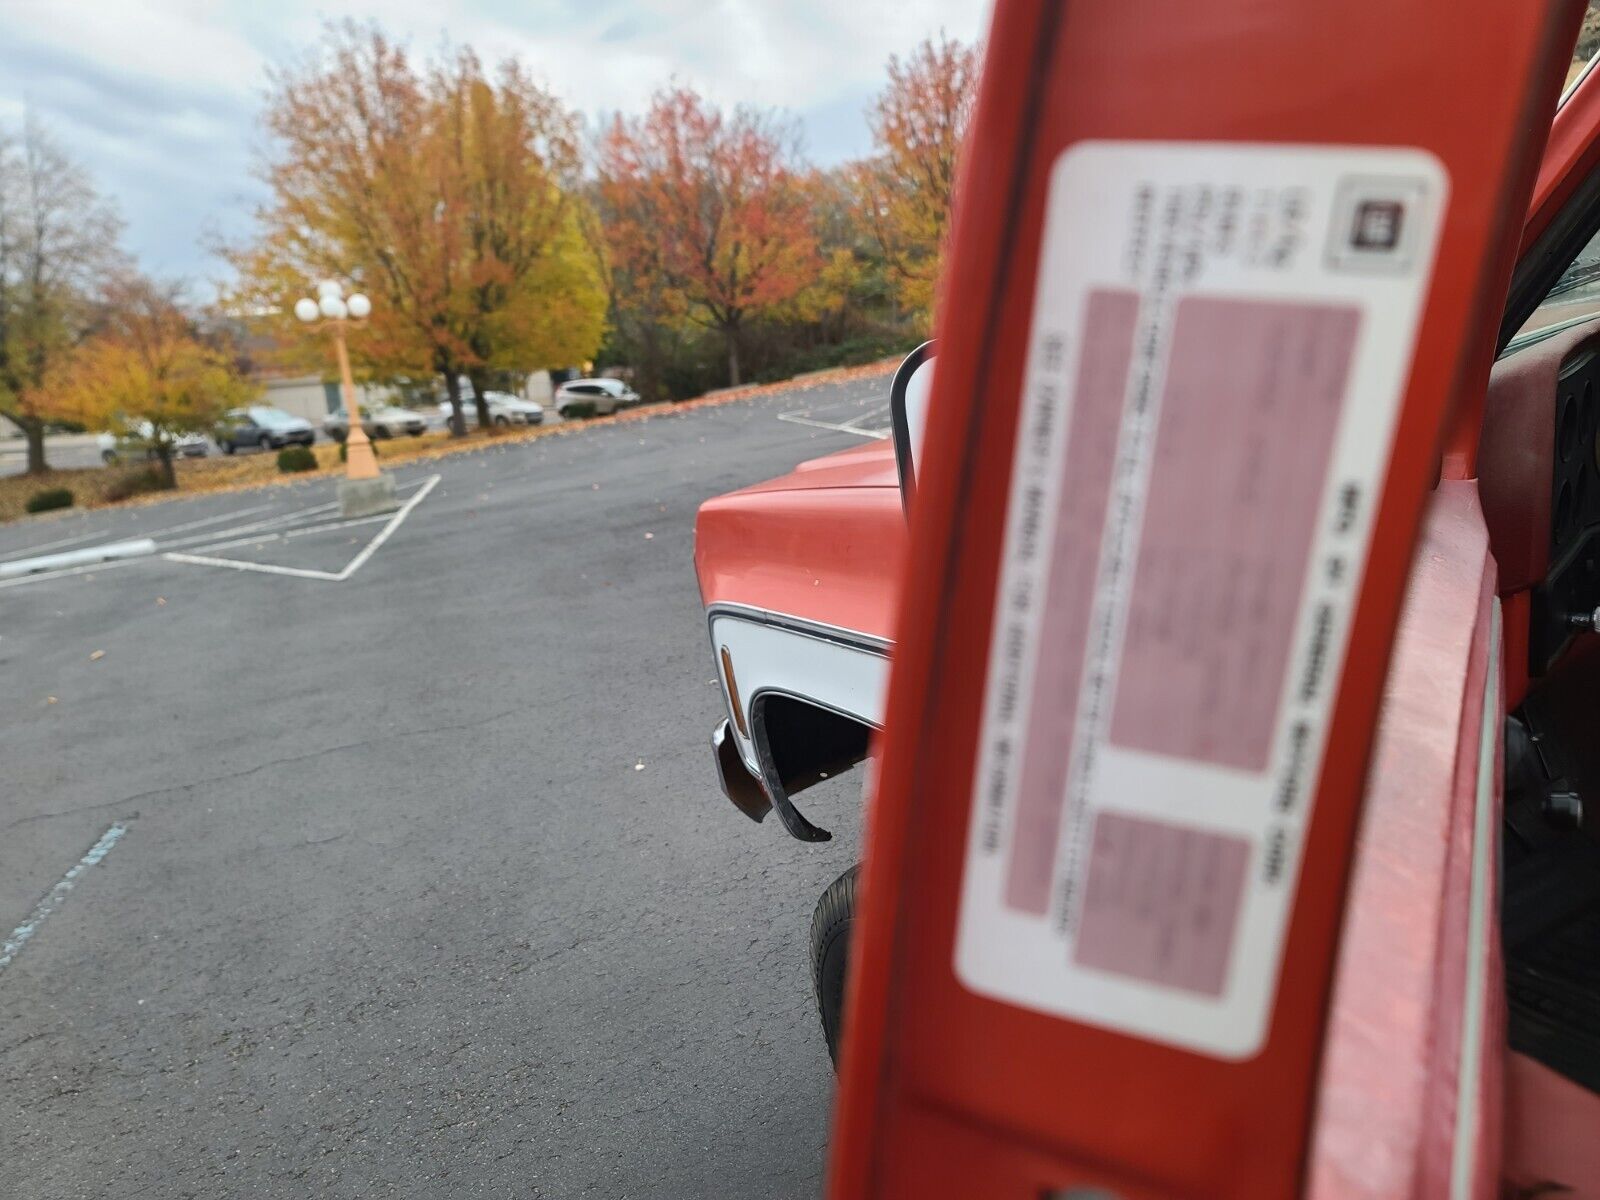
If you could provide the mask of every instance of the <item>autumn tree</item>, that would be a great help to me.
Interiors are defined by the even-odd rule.
[[[45,440],[49,398],[46,383],[82,335],[93,311],[92,294],[102,276],[122,264],[117,244],[121,224],[110,206],[98,195],[85,171],[70,159],[42,127],[29,118],[18,140],[0,136],[0,413],[20,427],[26,439],[28,473],[47,471]]]
[[[599,198],[612,265],[646,296],[658,296],[668,318],[676,316],[702,323],[724,338],[730,383],[741,382],[740,335],[747,323],[788,305],[815,277],[821,265],[789,127],[774,116],[743,108],[725,116],[687,87],[659,91],[644,117],[615,119],[600,140],[598,151]]]
[[[51,414],[143,441],[159,461],[169,487],[176,484],[173,462],[174,442],[184,433],[208,430],[226,410],[249,402],[258,390],[240,374],[228,346],[206,334],[180,304],[180,287],[175,284],[160,284],[128,273],[107,286],[100,305],[100,319],[92,335],[59,362],[48,380],[47,411]]]
[[[441,375],[453,407],[452,428],[463,433],[460,379],[476,378],[480,421],[487,423],[482,383],[490,372],[561,364],[591,357],[602,335],[605,298],[583,240],[573,190],[579,167],[577,119],[512,61],[488,74],[471,51],[462,50],[424,72],[376,29],[348,24],[331,29],[318,55],[275,74],[265,120],[276,147],[261,169],[273,200],[259,212],[256,243],[231,255],[245,283],[243,300],[273,312],[284,336],[294,339],[285,301],[304,293],[310,281],[330,277],[348,280],[373,296],[370,328],[352,349],[369,376]]]
[[[637,253],[647,247],[628,247],[636,252],[625,258],[612,252],[611,231],[620,214],[609,212],[600,185],[592,183],[580,212],[582,237],[605,288],[608,344],[626,347],[626,359],[635,371],[635,387],[648,399],[658,399],[666,395],[665,368],[683,324],[682,304],[666,297],[666,286],[653,253]]]
[[[432,73],[432,93],[449,176],[461,189],[461,202],[441,216],[460,220],[471,269],[465,285],[471,319],[463,331],[471,353],[469,370],[481,425],[489,427],[486,398],[491,373],[527,367],[530,348],[537,348],[538,362],[554,364],[590,359],[602,335],[606,296],[582,234],[584,200],[577,194],[580,157],[578,121],[549,93],[537,86],[513,59],[504,63],[491,83],[473,52],[462,50]]]
[[[890,272],[902,307],[924,316],[930,314],[948,230],[958,159],[973,107],[981,58],[980,50],[941,35],[937,42],[927,39],[904,60],[892,55],[888,63],[888,82],[868,114],[876,151],[873,157],[854,166],[852,174],[862,220],[871,231]]]

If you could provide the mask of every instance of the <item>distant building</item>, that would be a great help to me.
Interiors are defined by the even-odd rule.
[[[259,402],[279,409],[317,424],[331,413],[344,410],[340,386],[336,381],[326,380],[317,375],[282,376],[258,373],[255,378],[264,390]],[[357,384],[360,403],[370,405],[398,402],[398,398],[391,387],[367,384]]]

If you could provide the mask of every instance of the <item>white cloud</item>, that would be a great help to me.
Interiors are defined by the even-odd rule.
[[[867,140],[861,112],[882,81],[885,60],[940,30],[970,42],[985,31],[990,0],[723,0],[304,0],[0,0],[0,122],[12,122],[24,105],[41,115],[119,201],[129,219],[129,242],[153,269],[197,275],[213,269],[198,244],[207,225],[238,233],[246,228],[253,187],[249,174],[251,151],[259,139],[255,119],[269,67],[316,41],[326,20],[374,18],[424,58],[444,43],[472,46],[489,62],[514,55],[587,117],[642,109],[654,90],[676,77],[726,106],[742,103],[787,108],[806,122],[810,150],[824,162],[863,150]]]
[[[9,0],[0,7],[6,41],[49,48],[87,67],[130,78],[142,78],[183,87],[235,92],[249,88],[261,75],[265,60],[251,44],[217,17],[218,6],[197,0]]]

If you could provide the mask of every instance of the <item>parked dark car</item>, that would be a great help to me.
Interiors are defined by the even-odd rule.
[[[233,454],[236,448],[253,446],[275,450],[291,444],[310,446],[315,442],[315,430],[309,421],[269,406],[251,406],[230,411],[215,428],[215,439],[224,454]]]

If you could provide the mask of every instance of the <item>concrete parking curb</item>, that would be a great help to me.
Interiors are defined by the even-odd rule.
[[[0,579],[59,569],[155,554],[156,544],[153,539],[145,538],[0,563]]]

